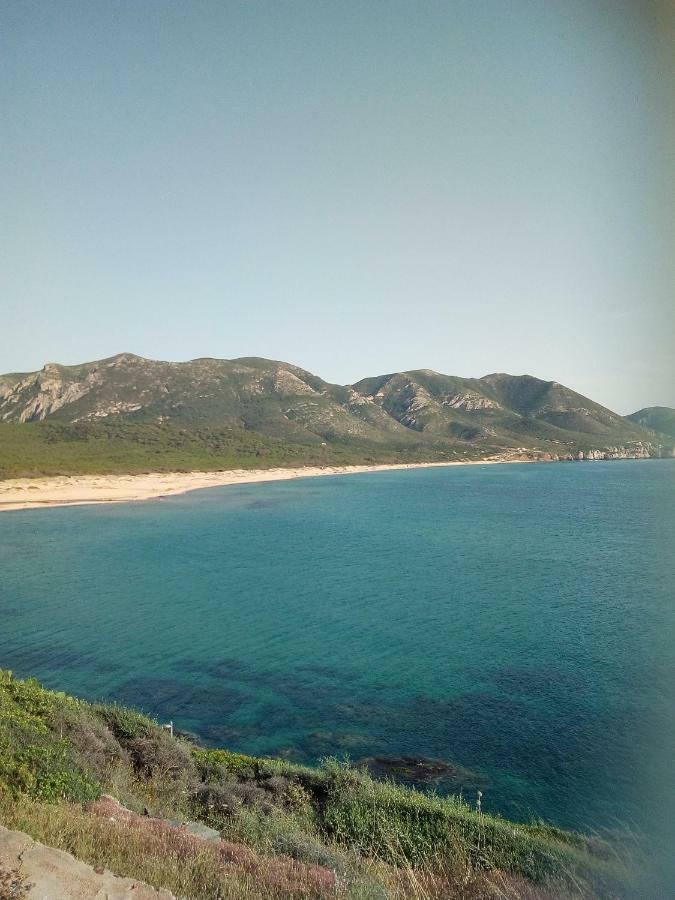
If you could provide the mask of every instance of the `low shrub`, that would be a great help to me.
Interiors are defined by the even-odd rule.
[[[128,752],[136,772],[151,777],[155,775],[175,778],[189,776],[196,777],[196,769],[190,751],[182,743],[157,729],[129,741],[125,748]]]
[[[107,726],[118,741],[123,744],[131,740],[144,736],[153,726],[157,727],[150,719],[134,710],[116,705],[95,705],[93,710]]]
[[[236,776],[240,779],[255,779],[260,773],[258,760],[252,757],[222,749],[208,750],[194,748],[192,754],[199,776],[203,782],[214,782],[227,781],[229,776]]]
[[[101,794],[100,785],[83,770],[73,756],[69,741],[27,729],[4,727],[0,736],[0,781],[10,793],[17,795],[22,793],[45,800],[66,799],[83,802],[95,799]]]
[[[231,818],[243,807],[254,809],[266,815],[270,814],[274,808],[274,804],[270,802],[268,793],[263,789],[252,783],[245,782],[220,785],[201,785],[196,789],[194,797],[199,809],[213,821],[223,817]]]
[[[0,672],[0,785],[14,796],[24,793],[32,797],[50,800],[63,798],[82,802],[94,799],[100,795],[100,785],[83,767],[70,741],[52,731],[53,721],[60,709],[77,709],[78,703],[65,695],[45,691],[35,680],[21,681],[13,678],[11,672]]]
[[[79,709],[64,708],[55,717],[54,726],[70,743],[76,756],[91,776],[99,780],[104,779],[112,766],[128,760],[128,758],[123,748],[107,725],[88,709],[83,708]]]

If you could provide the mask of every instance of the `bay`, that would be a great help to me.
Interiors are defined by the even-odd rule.
[[[539,818],[572,828],[662,830],[672,807],[675,687],[674,614],[675,461],[655,460],[408,470],[219,488],[143,503],[20,511],[0,515],[0,666],[88,699],[118,700],[196,734],[203,742],[249,753],[279,755],[311,764],[330,754],[353,759],[416,757],[452,761],[449,777],[421,785],[472,796],[480,788],[485,809],[525,821]]]

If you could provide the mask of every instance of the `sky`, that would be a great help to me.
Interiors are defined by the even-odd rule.
[[[127,351],[157,359],[262,356],[290,361],[335,382],[346,383],[371,375],[422,367],[469,378],[498,371],[557,380],[624,414],[648,405],[675,405],[675,18],[670,0],[485,0],[478,2],[231,0],[0,1],[0,372],[32,371],[49,361],[71,364]]]

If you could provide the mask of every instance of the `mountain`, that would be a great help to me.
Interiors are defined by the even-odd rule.
[[[183,435],[205,429],[226,429],[233,434],[247,433],[289,445],[357,447],[409,454],[405,458],[441,458],[526,452],[562,458],[660,455],[663,440],[634,417],[628,420],[564,386],[525,375],[492,374],[476,379],[444,375],[430,370],[399,372],[364,379],[353,385],[334,385],[299,367],[283,362],[259,358],[226,360],[207,358],[178,363],[149,360],[126,352],[106,359],[69,367],[49,362],[38,372],[0,375],[0,423],[50,423],[64,427],[90,428],[96,424],[180,428]]]
[[[123,418],[130,421],[161,422],[241,428],[292,440],[358,440],[366,442],[409,440],[406,429],[374,405],[365,403],[352,388],[332,385],[298,367],[281,362],[257,358],[245,358],[232,360],[198,359],[183,363],[160,362],[125,353],[107,359],[75,366],[63,366],[51,363],[35,373],[0,376],[0,419],[8,422],[55,421],[67,423],[91,422]]]
[[[645,435],[642,429],[626,422],[622,417],[556,382],[548,382],[526,375],[491,374],[479,379],[467,379],[443,375],[430,370],[420,370],[361,380],[353,387],[406,427],[428,435],[433,434],[463,441],[491,444],[524,444],[531,447],[533,441],[591,446],[643,440]]]
[[[675,437],[675,409],[664,407],[656,406],[642,409],[627,416],[627,419],[643,427],[663,435],[671,437]]]

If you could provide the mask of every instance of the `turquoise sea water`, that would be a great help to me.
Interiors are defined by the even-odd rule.
[[[441,790],[483,791],[485,808],[523,819],[539,816],[565,826],[602,828],[624,823],[649,828],[671,816],[674,684],[675,460],[543,465],[508,465],[390,472],[212,489],[162,501],[7,513],[0,516],[0,665],[87,698],[118,699],[198,734],[205,741],[250,753],[281,754],[304,761],[347,752],[352,759],[408,754],[450,760],[467,769]]]

